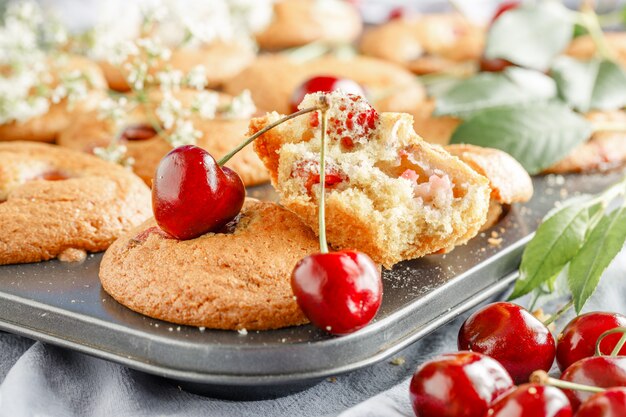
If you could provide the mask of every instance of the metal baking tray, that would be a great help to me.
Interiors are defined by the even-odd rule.
[[[342,337],[333,337],[309,325],[270,331],[241,333],[180,326],[142,316],[120,305],[103,291],[98,280],[98,271],[101,255],[91,255],[83,264],[71,264],[53,261],[21,265],[0,266],[0,329],[82,352],[172,380],[187,389],[211,395],[244,398],[284,395],[311,385],[326,377],[348,372],[383,360],[479,303],[504,291],[515,278],[522,252],[541,219],[560,199],[579,193],[595,193],[620,179],[623,174],[616,172],[608,175],[582,175],[538,177],[534,179],[535,195],[529,203],[512,207],[499,224],[449,253],[401,263],[389,271],[384,271],[384,294],[382,306],[374,322],[358,332]],[[276,198],[270,185],[249,189],[249,195],[264,199]],[[488,242],[492,235],[502,240],[498,246]]]

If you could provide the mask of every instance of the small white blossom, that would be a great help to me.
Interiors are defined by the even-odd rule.
[[[148,59],[153,59],[165,61],[169,60],[171,57],[171,50],[163,45],[155,39],[149,38],[141,38],[136,40],[137,45],[146,55]]]
[[[172,128],[176,122],[178,118],[182,115],[184,111],[182,103],[177,99],[168,91],[164,91],[163,98],[160,103],[155,112],[157,116],[160,120],[165,128],[168,129]]]
[[[161,71],[156,74],[156,78],[160,85],[162,89],[174,90],[178,90],[183,82],[183,75],[182,71],[178,70],[170,70],[166,71]]]
[[[229,105],[222,109],[220,109],[222,117],[232,119],[243,119],[248,118],[256,112],[256,107],[252,99],[251,94],[249,90],[244,90],[242,93],[234,97]]]
[[[116,100],[112,98],[107,98],[101,101],[99,105],[98,112],[98,118],[102,120],[106,120],[106,119],[114,121],[116,123],[126,117],[128,113],[128,99],[125,97],[121,97]]]
[[[139,49],[135,43],[131,41],[124,41],[119,43],[118,43],[113,47],[107,55],[108,61],[112,64],[118,66],[122,65],[131,57],[139,55]]]
[[[207,84],[207,79],[206,68],[202,65],[197,65],[192,68],[188,73],[185,80],[185,84],[190,87],[199,90],[204,90]]]
[[[144,62],[140,62],[135,65],[130,65],[128,71],[126,78],[126,80],[133,89],[140,91],[144,89],[149,73],[148,74],[149,69],[148,65]]]
[[[202,136],[201,132],[195,129],[192,122],[188,120],[180,120],[180,119],[176,121],[176,125],[175,130],[171,133],[167,139],[172,146],[176,147],[184,145],[195,144],[197,140]]]
[[[105,148],[103,147],[97,147],[93,149],[94,155],[104,160],[122,165],[128,167],[132,166],[135,162],[133,158],[127,156],[127,146],[118,143],[118,141],[114,141],[112,144]]]
[[[208,119],[214,119],[218,107],[219,101],[219,94],[215,92],[204,91],[196,94],[192,104],[191,111],[197,113],[201,118]]]

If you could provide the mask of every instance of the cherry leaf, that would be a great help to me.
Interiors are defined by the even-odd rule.
[[[603,60],[600,64],[591,99],[590,107],[593,109],[604,110],[608,110],[619,109],[626,106],[626,73],[623,68],[613,61]]]
[[[451,143],[464,143],[500,149],[508,153],[518,160],[530,174],[536,174],[561,160],[577,146],[588,139],[592,131],[590,123],[563,104],[558,102],[522,106],[505,106],[481,110],[475,113],[467,120],[458,126],[451,138]]]
[[[453,115],[463,117],[469,117],[475,112],[485,109],[506,105],[522,104],[556,97],[557,93],[556,83],[549,77],[538,71],[520,68],[508,68],[502,73],[481,73],[471,78],[459,80],[436,95],[436,104],[435,115]]]
[[[542,2],[536,5],[525,6],[511,10],[501,15],[494,23],[489,32],[486,47],[485,54],[488,59],[498,58],[505,59],[518,65],[539,70],[545,70],[549,68],[554,58],[566,48],[573,36],[574,21],[571,11],[558,2]]]
[[[548,218],[544,220],[527,246],[523,255],[520,268],[520,276],[516,282],[515,287],[510,299],[518,298],[540,287],[545,283],[555,278],[577,253],[584,243],[588,226],[590,222],[590,208],[579,202],[575,204],[571,204],[555,213]]]
[[[573,298],[576,311],[580,312],[587,300],[595,290],[604,271],[615,257],[622,249],[626,240],[626,206],[622,206],[609,214],[604,216],[592,230],[581,249],[571,261],[568,272],[568,282]]]
[[[555,60],[551,73],[557,84],[559,96],[575,109],[585,112],[591,109],[606,110],[620,109],[626,105],[626,72],[617,64],[611,61],[595,59],[587,61],[582,61],[569,57],[562,56]]]

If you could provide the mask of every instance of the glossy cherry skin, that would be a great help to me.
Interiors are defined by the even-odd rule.
[[[505,370],[498,362],[487,356],[474,352],[463,351],[455,353],[444,354],[422,364],[415,372],[410,383],[410,398],[416,417],[482,417],[487,411],[491,403],[503,394],[511,389],[513,385],[512,379]]]
[[[518,8],[521,4],[522,3],[518,0],[514,0],[510,1],[505,1],[501,3],[500,4],[497,8],[493,15],[492,19],[492,23],[496,21],[501,15],[508,11]]]
[[[566,369],[561,376],[561,379],[567,381],[585,385],[603,388],[620,387],[626,387],[626,357],[595,356],[582,359],[576,362]],[[593,395],[593,393],[577,390],[563,390],[570,400],[574,410],[578,409],[579,406]]]
[[[592,396],[581,405],[575,417],[611,417],[626,416],[626,388],[612,388],[600,393],[598,393]]]
[[[541,369],[547,371],[552,367],[555,355],[555,342],[550,332],[545,325],[524,308],[516,304],[505,302],[498,302],[486,306],[473,313],[462,325],[458,337],[458,349],[463,350],[469,350],[485,354],[499,361],[509,373],[517,385],[526,382],[533,371]]]
[[[340,90],[350,94],[365,97],[365,91],[359,84],[352,80],[338,77],[325,75],[326,76],[317,76],[310,78],[301,84],[293,93],[290,99],[290,103],[291,111],[294,112],[298,110],[298,106],[307,94],[318,92],[330,92]]]
[[[153,212],[158,225],[169,234],[180,240],[192,239],[208,232],[217,232],[226,224],[237,216],[243,205],[245,197],[245,189],[241,178],[233,171],[226,167],[219,167],[214,158],[205,150],[193,145],[185,145],[172,150],[160,162],[153,181],[152,194]]]
[[[560,369],[563,371],[575,362],[586,357],[590,357],[595,355],[595,348],[598,338],[606,331],[619,327],[626,327],[626,318],[618,313],[600,312],[592,312],[577,317],[570,321],[557,338],[557,344],[556,359]],[[600,347],[602,354],[610,354],[618,342],[622,334],[614,334],[605,337],[602,341]],[[626,346],[619,351],[619,355],[626,355]]]
[[[535,384],[524,384],[500,398],[492,405],[486,415],[490,417],[571,417],[573,414],[572,408],[566,395],[559,389],[554,387]]]
[[[382,282],[380,268],[366,255],[360,252],[346,250],[323,254],[319,253],[308,256],[298,262],[292,273],[291,285],[299,307],[314,325],[332,334],[339,335],[351,333],[367,325],[375,316],[380,306],[382,299]]]

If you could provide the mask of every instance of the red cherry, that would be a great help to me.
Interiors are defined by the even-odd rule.
[[[406,8],[399,6],[392,8],[388,15],[388,21],[396,20],[399,19],[403,18],[407,15],[407,11]]]
[[[480,71],[487,72],[502,72],[506,68],[515,65],[508,60],[498,58],[488,59],[484,56],[479,60]]]
[[[576,417],[611,417],[626,416],[626,388],[612,388],[592,396],[579,408]]]
[[[595,349],[597,340],[606,331],[619,327],[626,327],[626,318],[618,313],[598,312],[592,312],[577,317],[567,324],[567,325],[558,337],[557,344],[556,359],[560,369],[563,371],[575,362],[586,357],[590,357],[595,355]],[[617,344],[622,334],[614,334],[608,336],[603,339],[600,345],[601,354],[610,354]],[[626,355],[626,346],[620,350],[619,355]]]
[[[517,384],[526,382],[533,371],[540,369],[548,371],[551,367],[555,356],[555,342],[550,332],[545,325],[524,308],[515,304],[506,302],[498,302],[486,306],[473,313],[463,324],[458,334],[458,349],[463,350],[469,350],[485,354],[499,361],[509,373]]]
[[[298,111],[298,106],[307,94],[318,92],[330,92],[340,90],[350,94],[365,97],[365,91],[359,84],[352,80],[333,76],[315,76],[302,83],[293,93],[290,100],[290,105],[292,112]]]
[[[518,0],[514,0],[510,1],[503,1],[497,8],[493,15],[491,23],[495,22],[501,15],[508,11],[518,8],[521,4],[522,3]]]
[[[379,267],[366,255],[360,252],[346,251],[313,254],[299,261],[292,274],[291,287],[301,309],[314,325],[333,334],[339,335],[351,333],[367,325],[377,313],[382,300],[382,281]]]
[[[128,141],[138,141],[147,140],[155,137],[158,133],[153,126],[145,124],[138,124],[134,125],[131,125],[125,128],[120,135],[120,139]]]
[[[487,414],[490,417],[571,417],[573,413],[570,403],[564,393],[558,388],[536,384],[524,384],[500,398],[491,406]]]
[[[585,385],[603,388],[620,387],[626,387],[626,357],[596,356],[579,360],[566,369],[562,374],[560,379],[567,381]],[[570,400],[574,410],[578,409],[582,402],[590,398],[593,393],[577,390],[563,390]]]
[[[192,239],[208,232],[218,232],[222,227],[235,218],[242,208],[245,197],[245,189],[241,178],[233,171],[226,167],[220,167],[212,156],[204,149],[191,145],[186,145],[171,150],[160,162],[153,182],[152,197],[154,216],[159,226],[169,234],[180,240]]]
[[[410,398],[416,417],[468,417],[483,416],[487,411],[490,404],[513,386],[511,378],[506,371],[497,361],[479,353],[467,352],[444,354],[422,364],[413,375],[410,385]]]

